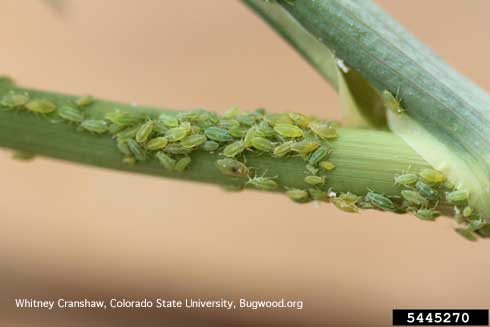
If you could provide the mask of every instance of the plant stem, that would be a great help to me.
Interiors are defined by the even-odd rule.
[[[232,178],[222,175],[215,165],[216,160],[223,157],[218,153],[213,154],[203,151],[192,152],[192,162],[189,169],[181,173],[168,172],[154,159],[129,165],[122,162],[122,156],[116,146],[116,141],[108,135],[97,135],[79,131],[76,126],[60,122],[22,110],[0,111],[0,146],[54,158],[101,167],[137,173],[231,186],[241,186],[247,179]],[[388,195],[398,194],[399,190],[393,183],[393,176],[409,168],[415,171],[430,166],[397,136],[388,132],[371,130],[340,128],[338,132],[339,138],[328,143],[333,151],[330,159],[337,167],[327,174],[327,182],[325,189],[331,188],[339,192],[351,192],[361,195],[366,193],[368,188]],[[252,152],[245,155],[248,167],[252,167],[257,175],[277,176],[277,182],[281,185],[297,188],[308,188],[303,179],[306,175],[304,160],[300,157],[275,158],[269,155]],[[142,112],[152,115],[164,112],[176,114],[176,111],[164,110],[118,103],[109,101],[98,100],[84,110],[89,118],[103,118],[106,113],[115,109],[131,112]],[[28,92],[32,98],[40,98],[52,100],[58,106],[72,102],[78,97],[67,95],[33,90],[15,87],[7,84],[0,84],[0,96],[12,90],[19,92]]]

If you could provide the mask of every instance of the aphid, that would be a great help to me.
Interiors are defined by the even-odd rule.
[[[9,92],[9,93],[3,96],[0,100],[0,105],[4,107],[6,107],[10,109],[20,108],[27,104],[29,100],[29,96],[26,94],[22,94],[11,92]]]
[[[256,128],[254,127],[250,127],[252,128],[249,128],[244,137],[243,142],[245,147],[248,148],[252,146],[252,141],[253,139],[256,135]]]
[[[426,206],[428,203],[427,199],[420,194],[419,192],[411,190],[402,190],[401,193],[402,197],[411,204],[417,205],[420,206]]]
[[[219,142],[226,142],[233,141],[233,138],[229,132],[225,129],[219,127],[213,126],[208,128],[204,131],[204,132],[208,139],[213,140]]]
[[[325,146],[320,146],[322,147],[317,148],[310,156],[308,160],[309,163],[313,165],[314,165],[320,162],[321,161],[328,155],[329,151]]]
[[[187,132],[188,135],[192,130],[192,124],[190,123],[191,122],[185,121],[180,124],[181,129],[182,128],[186,130],[185,131]]]
[[[236,118],[239,122],[239,123],[243,125],[250,126],[254,125],[256,121],[255,117],[252,115],[248,114],[248,115],[241,116]]]
[[[237,120],[231,119],[222,119],[218,124],[219,127],[224,128],[228,130],[235,128],[237,128],[241,125],[240,124]]]
[[[108,132],[113,135],[115,135],[122,131],[124,128],[125,127],[121,126],[111,123],[108,127]]]
[[[184,148],[189,148],[187,149],[195,148],[206,142],[207,139],[205,135],[201,134],[192,134],[183,139],[180,143]]]
[[[394,181],[396,185],[400,185],[405,186],[411,185],[417,182],[417,175],[412,173],[405,173],[407,174],[402,174],[394,177]]]
[[[343,193],[338,197],[337,197],[331,200],[337,208],[347,212],[357,212],[360,210],[359,209],[356,204],[359,201],[360,197],[356,195],[349,192],[345,193]]]
[[[138,142],[132,139],[127,140],[127,144],[131,152],[138,161],[142,161],[145,160],[146,156],[146,155],[143,148],[142,148]]]
[[[229,132],[233,137],[240,138],[244,137],[247,133],[249,129],[247,128],[242,127],[238,127],[236,128],[231,128],[229,131]]]
[[[189,121],[193,121],[198,119],[201,113],[201,110],[197,109],[199,110],[195,110],[187,112],[181,112],[177,113],[176,117],[180,120],[182,121],[186,120]]]
[[[192,152],[192,149],[189,149],[182,146],[181,144],[177,143],[171,143],[167,145],[163,150],[164,151],[171,154],[188,154]]]
[[[291,120],[297,125],[303,128],[307,128],[310,120],[305,115],[298,113],[290,113],[288,114]]]
[[[32,100],[28,102],[25,106],[26,109],[32,112],[42,114],[47,114],[55,111],[56,109],[56,105],[52,102],[48,100],[42,99],[38,99],[36,100]]]
[[[323,161],[319,163],[319,166],[323,169],[329,171],[335,169],[336,165],[329,161]]]
[[[136,136],[135,138],[137,142],[142,143],[146,142],[148,138],[149,138],[153,131],[153,128],[154,124],[152,120],[147,121],[147,122],[140,126],[136,134]]]
[[[428,209],[424,208],[422,209],[418,209],[415,214],[416,217],[422,220],[433,220],[439,216],[440,216],[440,212],[432,209]]]
[[[288,124],[280,123],[275,125],[273,129],[280,135],[284,137],[292,138],[296,138],[303,137],[304,133],[302,129],[292,124]]]
[[[235,118],[241,114],[241,111],[239,107],[235,106],[236,107],[232,107],[229,109],[222,115],[224,118],[231,119]]]
[[[316,120],[309,123],[308,126],[313,132],[321,138],[324,139],[328,139],[335,138],[337,137],[337,133],[336,128],[332,126],[329,122]]]
[[[66,106],[61,106],[57,112],[60,117],[65,120],[71,122],[75,123],[79,123],[83,121],[84,118],[82,113],[78,109],[68,106],[64,105]]]
[[[455,184],[451,181],[450,180],[446,180],[443,185],[444,187],[445,188],[451,190],[455,188]]]
[[[236,141],[226,146],[223,151],[223,155],[227,157],[234,157],[239,154],[243,152],[245,148],[243,142],[241,141]]]
[[[267,177],[259,177],[257,176],[253,178],[249,178],[249,179],[246,184],[250,184],[254,186],[255,188],[263,190],[270,191],[277,189],[279,186],[276,181],[275,182],[273,178]]]
[[[317,141],[313,140],[302,140],[304,141],[297,142],[292,145],[291,150],[301,154],[306,155],[317,149],[320,145],[321,144]]]
[[[433,189],[432,187],[425,183],[421,181],[417,181],[416,184],[416,188],[421,194],[421,195],[430,200],[438,200],[439,198],[439,193],[438,191]]]
[[[310,193],[311,198],[317,201],[328,201],[328,196],[326,192],[319,189],[313,188],[309,188],[308,191],[309,195]]]
[[[98,134],[102,134],[106,132],[108,129],[108,125],[106,121],[102,120],[94,120],[90,119],[92,120],[84,120],[80,125],[80,127],[90,132]]]
[[[134,165],[136,162],[135,158],[132,156],[127,156],[123,158],[122,162],[129,165]]]
[[[388,198],[385,196],[381,194],[370,191],[366,194],[365,199],[370,203],[376,207],[382,210],[387,211],[393,211],[395,210],[395,206],[393,202]]]
[[[166,126],[170,128],[177,127],[179,124],[179,120],[174,116],[166,114],[162,114],[159,116],[159,120],[161,120]]]
[[[309,175],[304,178],[304,180],[307,184],[314,185],[323,185],[325,182],[325,177],[318,176],[314,175]]]
[[[389,91],[385,90],[384,90],[382,94],[384,104],[386,108],[394,113],[399,114],[404,112],[405,111],[403,107],[401,106],[400,101],[397,97],[393,96]]]
[[[254,137],[252,140],[252,146],[256,149],[260,151],[268,152],[272,152],[274,148],[275,147],[273,142],[263,137]]]
[[[305,202],[309,199],[309,195],[307,191],[301,189],[291,188],[293,189],[289,189],[286,191],[286,195],[292,200],[296,202]]]
[[[466,206],[463,210],[463,216],[466,218],[470,217],[473,213],[473,208],[469,206]]]
[[[277,124],[292,124],[293,122],[287,113],[270,113],[272,114],[268,114],[263,117],[264,121],[268,123],[269,125],[274,126]]]
[[[361,201],[357,203],[357,206],[362,209],[372,209],[373,207],[374,206],[370,203],[365,201]]]
[[[130,127],[125,129],[117,134],[117,138],[121,140],[126,140],[135,137],[137,132],[139,128],[138,126],[134,127]]]
[[[204,151],[211,152],[212,152],[216,151],[219,147],[219,143],[218,143],[214,141],[205,141],[201,147]]]
[[[273,155],[277,157],[282,157],[289,153],[291,150],[292,146],[294,143],[294,141],[287,141],[289,142],[285,142],[277,146],[273,149]]]
[[[35,158],[35,154],[31,152],[23,151],[15,151],[12,157],[13,159],[21,161],[30,161],[34,159]]]
[[[94,102],[94,98],[93,97],[89,95],[85,95],[85,96],[80,97],[74,101],[76,102],[75,103],[78,107],[82,108],[90,105]]]
[[[191,158],[187,156],[185,156],[177,161],[175,165],[175,171],[179,172],[183,172],[190,164],[191,162]]]
[[[306,164],[306,166],[305,167],[308,172],[314,175],[316,175],[318,172],[318,168],[317,168],[314,166],[310,164]]]
[[[274,129],[269,126],[267,122],[263,121],[262,121],[257,125],[256,126],[256,132],[255,130],[256,136],[258,136],[266,138],[274,136],[275,132]]]
[[[175,159],[172,158],[166,154],[161,151],[159,151],[155,155],[161,164],[165,169],[169,171],[173,171],[175,167],[176,163]]]
[[[468,200],[469,196],[469,192],[465,190],[458,190],[454,191],[446,193],[446,200],[450,203],[451,203],[455,204],[464,202]]]
[[[151,151],[161,150],[161,149],[165,148],[168,144],[169,143],[167,138],[165,137],[157,137],[152,139],[146,144],[146,148]]]
[[[249,168],[244,164],[241,162],[234,159],[229,158],[225,158],[216,161],[216,165],[219,170],[220,170],[222,174],[229,176],[240,177],[244,177],[248,176],[249,172]]]
[[[117,146],[120,152],[126,156],[131,156],[132,154],[132,153],[126,141],[118,140],[117,142]]]
[[[112,112],[110,112],[105,115],[105,119],[106,119],[115,124],[119,126],[129,126],[134,125],[138,123],[142,120],[142,116],[135,114],[127,112],[122,112],[118,110]]]
[[[179,141],[183,139],[187,136],[188,132],[187,128],[186,127],[178,126],[180,127],[175,127],[168,130],[167,131],[165,134],[169,142],[174,142]]]
[[[445,175],[443,174],[439,171],[432,169],[427,168],[422,170],[419,173],[419,175],[426,183],[431,184],[435,184],[444,182],[446,179]]]
[[[469,230],[465,228],[456,228],[455,231],[460,235],[466,239],[472,241],[477,241],[477,237],[476,236],[472,230]]]

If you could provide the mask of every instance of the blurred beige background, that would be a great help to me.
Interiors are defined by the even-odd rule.
[[[11,152],[0,149],[0,258],[0,326],[18,326],[63,324],[67,326],[169,323],[176,325],[284,325],[390,325],[392,307],[447,308],[481,308],[490,306],[490,240],[468,243],[453,232],[450,219],[439,219],[437,223],[422,222],[412,217],[378,213],[346,214],[326,205],[296,205],[283,196],[254,192],[226,193],[216,187],[121,173],[41,158],[29,164],[10,160]],[[105,98],[173,108],[205,107],[219,112],[234,104],[247,108],[263,106],[272,111],[295,110],[339,119],[337,96],[296,53],[237,0],[160,1],[156,0],[66,0],[62,15],[41,0],[2,0],[0,27],[0,72],[14,77],[21,85],[64,92],[93,94]],[[449,62],[487,90],[490,86],[489,1],[387,1],[377,2]],[[12,302],[15,297],[58,298],[182,298],[197,297],[206,298],[295,299],[304,301],[304,310],[168,311],[18,311]]]

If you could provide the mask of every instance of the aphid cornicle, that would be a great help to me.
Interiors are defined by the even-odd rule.
[[[176,163],[175,159],[172,158],[166,154],[161,151],[157,152],[155,156],[156,156],[160,163],[165,169],[169,171],[173,171],[175,167]]]
[[[396,185],[400,185],[405,186],[412,185],[417,182],[418,179],[416,174],[410,173],[405,173],[407,174],[403,174],[396,176],[395,175],[394,181]]]
[[[325,177],[321,176],[311,175],[304,177],[304,181],[308,184],[316,186],[321,185],[323,185],[325,182]]]
[[[175,165],[175,171],[179,172],[183,172],[189,166],[191,162],[191,158],[187,156],[178,160]]]
[[[387,109],[394,113],[399,114],[404,112],[405,111],[401,105],[399,100],[388,91],[386,90],[382,91],[383,102],[386,108]]]
[[[149,138],[153,131],[153,128],[154,124],[152,120],[147,121],[147,122],[140,126],[136,134],[136,136],[135,138],[137,142],[142,143],[146,142],[148,138]]]
[[[161,150],[161,149],[165,148],[168,144],[168,139],[165,137],[157,137],[148,141],[147,145],[146,143],[146,148],[151,151]]]
[[[446,200],[450,203],[456,204],[464,202],[468,200],[469,196],[469,192],[465,190],[457,190],[455,191],[454,191],[446,193]]]
[[[411,204],[417,205],[420,206],[425,206],[428,204],[428,200],[419,193],[419,192],[411,190],[402,190],[401,193],[402,197]]]
[[[106,121],[102,120],[95,120],[91,119],[89,120],[84,120],[80,125],[80,127],[90,132],[98,134],[102,134],[108,131],[108,125]]]
[[[280,135],[284,137],[293,138],[298,138],[303,136],[304,134],[303,129],[300,128],[292,124],[288,124],[280,123],[275,125],[273,129]]]
[[[309,199],[309,195],[307,191],[300,189],[293,188],[286,191],[287,196],[292,200],[296,202],[305,202]]]
[[[241,141],[236,141],[226,146],[223,150],[223,155],[227,157],[234,157],[239,154],[243,152],[245,148],[243,142]]]
[[[178,126],[179,127],[175,127],[168,130],[167,131],[165,134],[169,142],[175,142],[179,141],[183,139],[187,136],[188,132],[188,131],[186,127]]]
[[[205,135],[201,134],[192,134],[183,139],[180,143],[184,148],[189,148],[187,149],[195,148],[206,142],[207,139]]]
[[[249,178],[247,182],[247,184],[253,185],[255,188],[263,190],[271,191],[277,189],[279,186],[276,181],[275,182],[273,178],[267,177],[261,177],[257,176],[253,178]]]
[[[421,181],[417,181],[416,184],[416,189],[426,198],[430,200],[438,200],[440,195],[439,196],[439,192],[427,184]]]
[[[267,152],[271,152],[273,151],[275,146],[274,143],[266,138],[262,137],[254,137],[252,140],[252,146],[256,149],[260,151]]]
[[[287,141],[289,142],[285,142],[275,147],[273,151],[273,155],[277,157],[282,157],[289,153],[291,150],[292,146],[294,143],[294,141]]]
[[[225,158],[216,161],[216,165],[219,170],[220,170],[222,174],[229,176],[238,177],[244,177],[248,176],[249,172],[249,170],[247,166],[241,162],[237,160],[229,158]]]
[[[445,175],[443,174],[439,171],[433,169],[425,168],[427,169],[422,169],[419,173],[419,175],[426,183],[431,184],[436,184],[444,182],[446,179]]]
[[[146,155],[143,148],[142,148],[138,142],[132,139],[127,140],[127,144],[131,152],[138,161],[142,161],[145,160],[146,156]]]
[[[389,211],[393,211],[395,210],[395,206],[393,202],[388,198],[385,196],[381,194],[370,191],[370,192],[367,193],[365,197],[366,201],[367,201],[376,207],[382,210]]]
[[[328,139],[335,138],[337,137],[337,133],[336,128],[332,126],[329,122],[316,120],[309,123],[308,126],[313,132],[321,138],[324,139]]]
[[[32,112],[42,114],[48,114],[52,112],[56,111],[56,105],[52,102],[48,100],[42,99],[35,99],[37,100],[32,100],[28,102],[25,106],[26,109]]]
[[[60,117],[65,120],[69,122],[75,123],[79,123],[83,121],[84,117],[82,113],[78,109],[68,106],[64,105],[66,106],[61,106],[57,112]]]
[[[221,142],[228,142],[233,141],[233,137],[232,136],[226,129],[214,126],[207,128],[204,132],[207,138],[214,141]]]
[[[75,104],[79,107],[82,108],[90,105],[94,102],[94,98],[93,97],[89,95],[85,95],[85,96],[80,97],[75,100]]]

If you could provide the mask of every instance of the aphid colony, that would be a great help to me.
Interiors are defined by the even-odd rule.
[[[437,209],[440,203],[448,203],[454,206],[458,221],[468,226],[456,230],[467,239],[475,239],[475,232],[487,224],[468,204],[469,193],[464,190],[457,190],[441,172],[431,169],[424,169],[416,173],[407,172],[394,177],[394,183],[400,187],[400,195],[390,197],[369,189],[363,197],[349,192],[339,194],[328,187],[327,173],[335,168],[335,164],[327,160],[332,152],[328,141],[338,137],[335,122],[326,121],[296,113],[267,113],[262,109],[245,113],[238,108],[232,108],[220,116],[215,113],[201,109],[173,114],[163,113],[156,117],[142,114],[116,110],[107,113],[103,119],[92,119],[85,116],[84,109],[93,103],[93,98],[88,96],[81,97],[68,104],[57,107],[55,103],[46,99],[31,99],[27,93],[9,92],[0,99],[0,106],[5,110],[23,109],[41,115],[57,116],[68,123],[77,125],[79,130],[97,134],[110,134],[116,140],[117,149],[123,154],[123,163],[132,164],[154,158],[169,172],[182,172],[192,165],[191,154],[195,151],[204,151],[218,154],[222,157],[215,162],[216,169],[224,175],[261,190],[283,190],[291,200],[302,203],[313,200],[331,202],[338,208],[347,212],[358,212],[359,208],[366,209],[372,208],[399,213],[410,212],[422,220],[433,220],[441,214]],[[304,189],[294,188],[279,184],[276,177],[259,176],[246,163],[246,152],[267,153],[274,157],[297,156],[302,157],[305,163]]]

